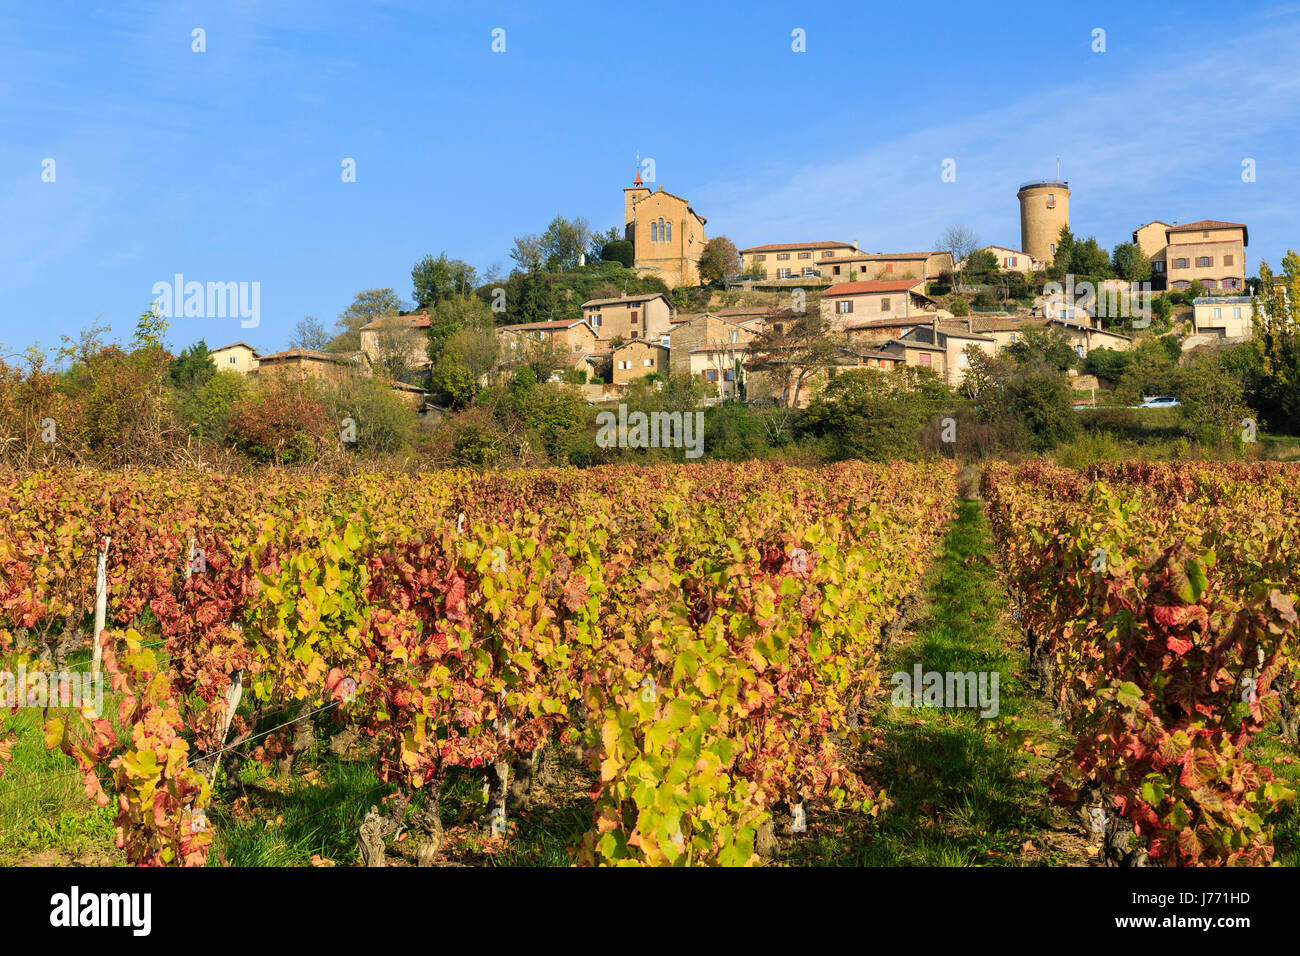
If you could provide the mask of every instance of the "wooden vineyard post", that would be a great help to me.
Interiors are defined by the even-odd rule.
[[[107,551],[111,538],[105,537],[97,561],[96,590],[94,628],[92,643],[92,676],[97,680],[100,673],[102,661],[102,650],[101,636],[106,624],[107,586],[106,571]]]

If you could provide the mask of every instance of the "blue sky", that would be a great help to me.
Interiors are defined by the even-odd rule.
[[[176,318],[168,335],[173,346],[245,340],[266,352],[283,346],[297,320],[311,313],[329,327],[359,289],[390,285],[409,300],[411,265],[429,251],[508,270],[511,237],[543,229],[554,215],[585,216],[598,229],[621,224],[623,187],[632,179],[635,154],[654,159],[660,185],[690,199],[713,235],[726,234],[739,245],[817,239],[856,241],[871,252],[929,248],[947,224],[967,224],[983,241],[1018,245],[1017,185],[1060,173],[1071,182],[1073,230],[1111,247],[1144,221],[1216,218],[1249,223],[1248,271],[1300,245],[1295,218],[1300,99],[1300,5],[1091,3],[1077,11],[968,3],[880,6],[872,4],[498,4],[275,2],[80,4],[53,1],[0,8],[0,355],[104,323],[126,340],[158,281],[259,282],[261,324],[243,329],[238,318]],[[356,159],[356,183],[341,181],[343,159]],[[505,53],[491,52],[494,28],[505,29]],[[790,49],[795,28],[806,31],[806,53]],[[1244,158],[1256,160],[1256,181],[1241,181]],[[191,51],[195,28],[205,30],[206,53]],[[956,160],[956,182],[940,181],[948,157]],[[1106,52],[1092,52],[1095,28],[1105,29]],[[54,159],[55,182],[41,181],[45,159]]]

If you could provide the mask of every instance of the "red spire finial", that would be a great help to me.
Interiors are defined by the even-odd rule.
[[[640,175],[640,167],[639,150],[636,159],[636,170],[634,180],[634,185],[643,185]]]

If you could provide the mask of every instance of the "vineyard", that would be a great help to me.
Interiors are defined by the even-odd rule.
[[[876,814],[884,798],[856,775],[849,732],[881,687],[878,644],[951,513],[954,474],[939,466],[845,465],[810,471],[761,465],[316,479],[287,476],[229,479],[163,472],[129,475],[64,472],[9,478],[0,490],[5,526],[0,539],[0,641],[15,674],[62,666],[97,598],[95,564],[102,548],[107,609],[98,651],[114,707],[47,707],[46,743],[73,758],[90,800],[116,807],[117,844],[135,865],[204,864],[213,841],[214,802],[245,760],[274,761],[285,771],[321,731],[351,731],[393,796],[358,827],[361,862],[383,865],[387,838],[404,829],[418,834],[417,863],[435,860],[443,839],[439,787],[453,767],[481,772],[487,795],[483,826],[502,833],[548,743],[575,749],[593,771],[591,830],[571,849],[574,860],[590,863],[742,864],[756,862],[773,839],[774,821],[833,807]]]
[[[474,826],[490,840],[505,840],[523,818],[542,768],[560,752],[581,768],[584,826],[565,844],[565,861],[591,865],[747,865],[772,861],[819,817],[876,825],[891,814],[894,781],[881,775],[879,718],[891,705],[889,645],[953,525],[957,475],[949,465],[848,463],[818,468],[714,463],[706,465],[329,477],[268,473],[244,479],[183,472],[49,472],[0,478],[0,649],[15,697],[0,715],[0,802],[24,716],[37,715],[44,748],[83,784],[86,803],[111,809],[116,846],[129,864],[215,864],[214,840],[244,802],[250,773],[314,775],[310,759],[326,745],[382,782],[386,796],[350,825],[356,863],[430,865],[446,861],[449,787],[474,782]],[[1250,749],[1266,733],[1294,745],[1300,722],[1296,637],[1297,480],[1288,466],[1115,464],[1084,473],[1039,462],[987,465],[980,486],[995,551],[986,558],[1011,601],[1005,613],[1025,638],[1008,646],[1068,745],[1044,760],[1043,792],[1103,844],[1105,861],[1122,865],[1264,865],[1274,861],[1275,820],[1294,803],[1293,789]],[[44,681],[53,672],[104,675],[102,707]],[[99,602],[105,622],[94,647],[86,637]],[[1003,739],[1006,719],[972,719]]]
[[[1179,465],[1131,463],[1095,468],[1087,475],[1035,461],[1020,467],[993,465],[984,472],[983,489],[1034,668],[1075,743],[1052,782],[1057,798],[1080,806],[1104,834],[1108,854],[1126,863],[1263,865],[1274,859],[1269,819],[1295,792],[1245,753],[1253,738],[1275,722],[1294,745],[1300,720],[1297,710],[1297,569],[1296,469],[1283,465]]]

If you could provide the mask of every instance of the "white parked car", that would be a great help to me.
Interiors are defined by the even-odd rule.
[[[1179,401],[1173,396],[1157,396],[1148,398],[1144,396],[1144,401],[1139,406],[1131,406],[1134,408],[1165,408],[1176,407],[1180,405]]]

